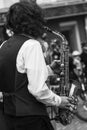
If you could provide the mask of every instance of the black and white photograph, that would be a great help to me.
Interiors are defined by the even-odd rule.
[[[87,0],[0,0],[0,130],[87,130]]]

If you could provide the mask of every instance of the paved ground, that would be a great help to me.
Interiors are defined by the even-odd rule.
[[[86,122],[79,120],[76,116],[72,121],[72,123],[66,126],[61,125],[63,124],[57,123],[56,123],[57,124],[53,126],[55,126],[55,130],[87,130],[87,122]],[[54,121],[53,124],[55,124],[55,123]]]

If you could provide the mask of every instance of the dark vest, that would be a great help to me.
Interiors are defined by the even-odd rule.
[[[7,41],[2,47],[0,50],[0,82],[0,92],[1,90],[4,94],[4,112],[11,115],[18,116],[38,115],[47,115],[46,108],[46,106],[42,103],[37,100],[36,99],[33,95],[29,93],[27,86],[28,85],[28,81],[26,73],[23,74],[18,72],[16,66],[16,61],[17,55],[20,49],[20,48],[26,40],[30,39],[29,38],[24,36],[18,35],[16,36],[14,36]]]

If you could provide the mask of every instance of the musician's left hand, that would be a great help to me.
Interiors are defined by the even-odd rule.
[[[60,60],[56,60],[52,61],[52,63],[50,65],[51,70],[52,69],[55,74],[59,74],[60,72]]]
[[[3,102],[3,95],[1,91],[0,94],[0,102]]]

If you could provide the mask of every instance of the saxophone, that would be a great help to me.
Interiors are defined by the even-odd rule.
[[[53,91],[57,94],[61,96],[67,96],[69,97],[70,84],[69,81],[69,51],[68,42],[65,37],[64,35],[59,32],[54,31],[47,27],[44,28],[51,33],[52,33],[57,36],[59,36],[57,37],[61,40],[60,51],[60,82],[58,90],[57,88],[53,88],[55,89]],[[76,97],[74,97],[76,98],[72,97],[72,101],[71,104],[73,105],[68,108],[61,108],[55,107],[57,108],[51,107],[51,119],[55,119],[55,121],[62,123],[64,125],[70,124],[73,118],[74,114],[76,110],[77,101]],[[54,113],[56,113],[55,116],[54,118]]]

